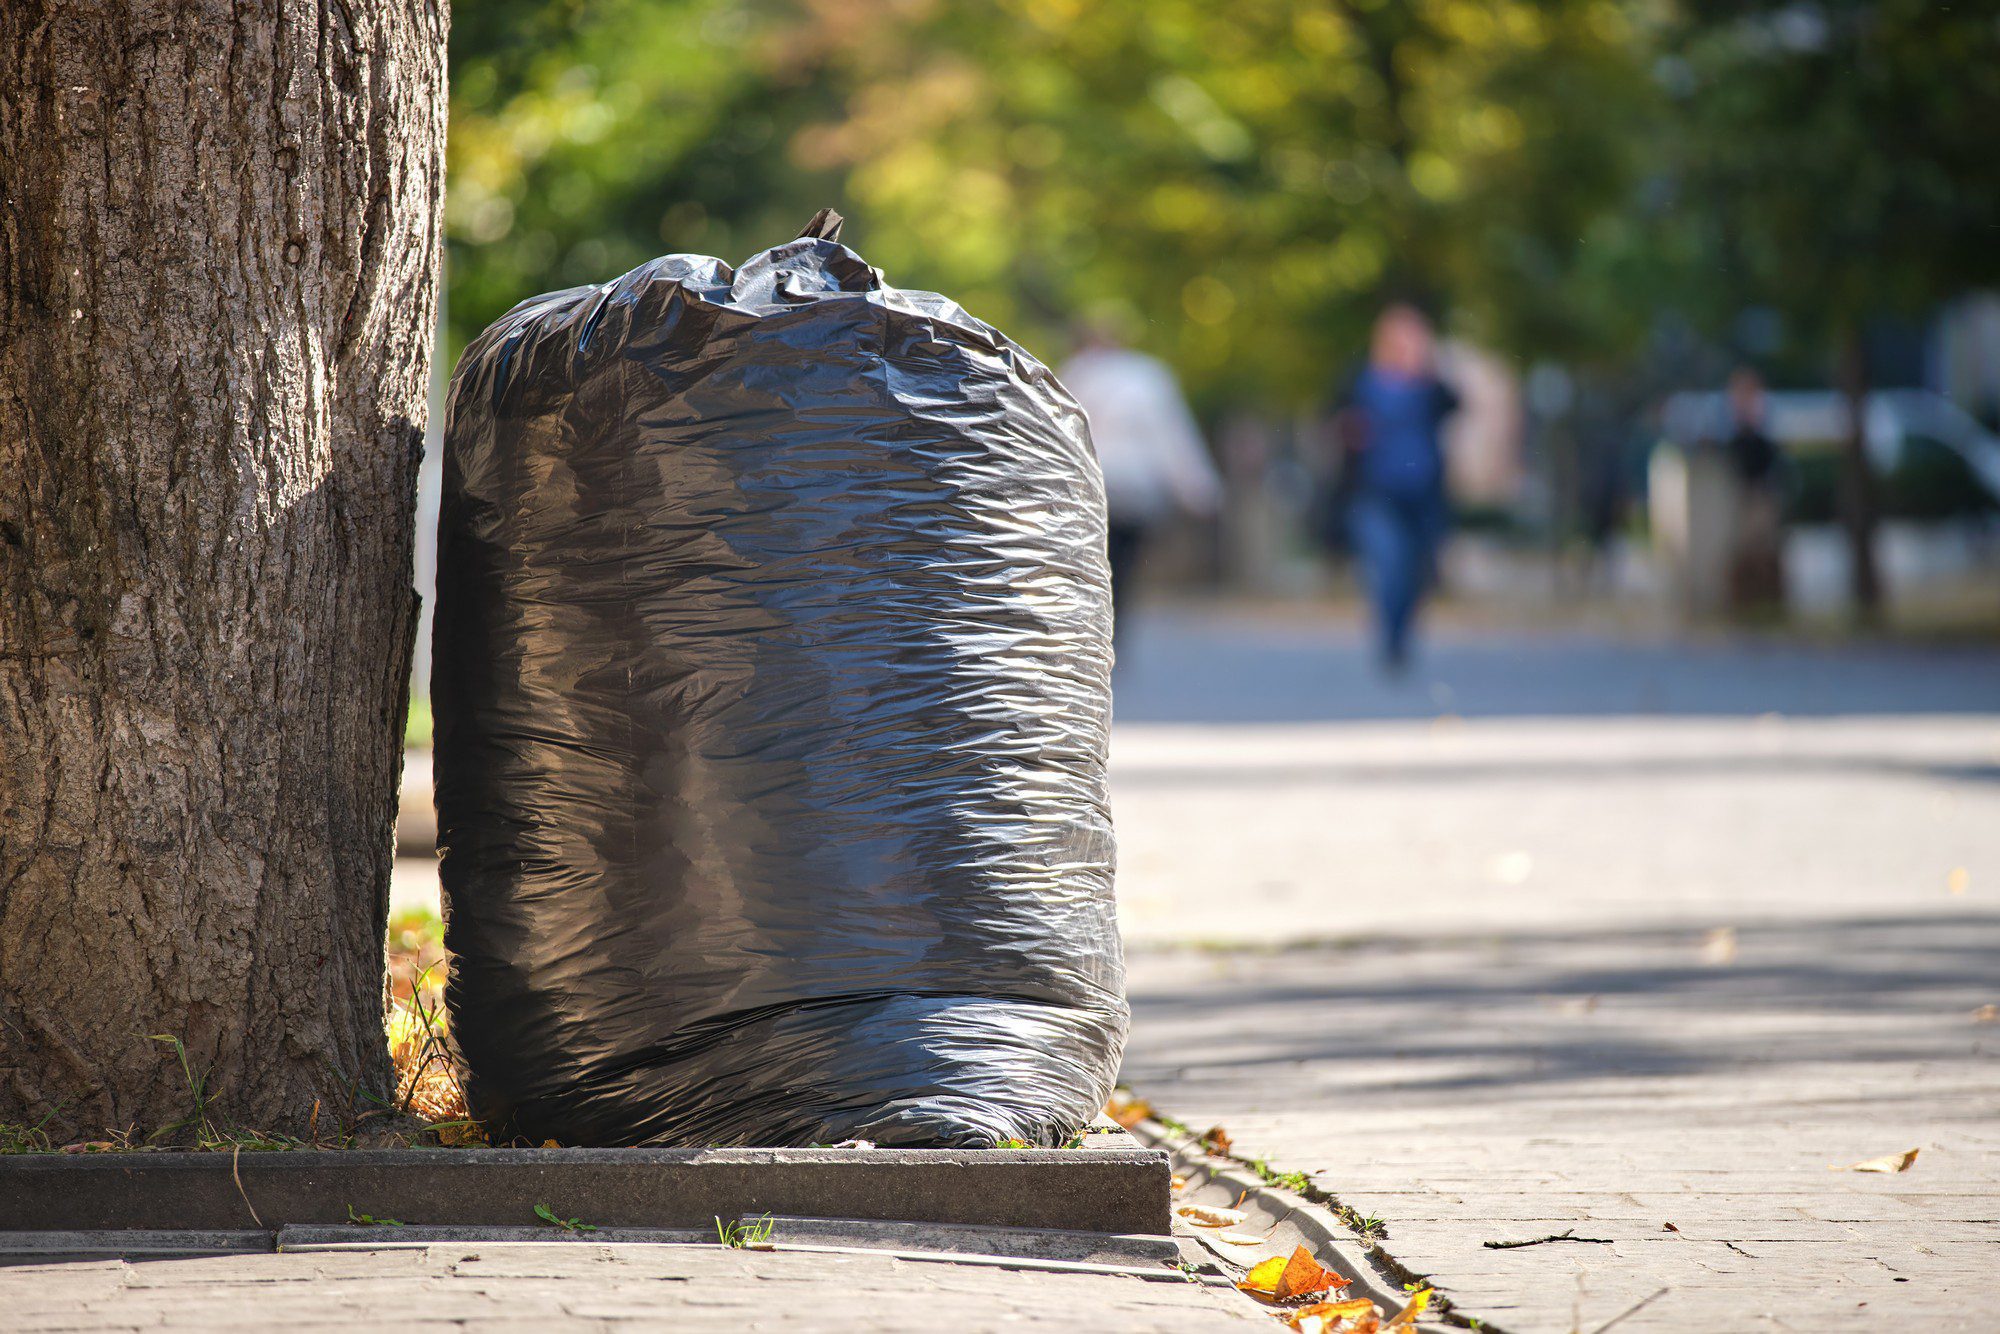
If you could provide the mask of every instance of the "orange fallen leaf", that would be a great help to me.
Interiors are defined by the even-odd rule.
[[[1180,1206],[1177,1213],[1195,1227],[1219,1228],[1232,1228],[1246,1221],[1249,1216],[1241,1210],[1196,1204]]]
[[[541,1147],[547,1149],[554,1149],[562,1147],[556,1139],[551,1138],[544,1141]]]
[[[1281,1301],[1317,1294],[1350,1285],[1352,1280],[1321,1266],[1302,1245],[1294,1250],[1279,1281],[1275,1296]]]
[[[1836,1166],[1834,1170],[1874,1173],[1899,1173],[1909,1170],[1918,1157],[1919,1150],[1914,1148],[1901,1153],[1888,1155],[1852,1164],[1843,1169]]]
[[[1178,1192],[1186,1188],[1187,1184],[1187,1177],[1177,1173],[1170,1176],[1170,1188],[1174,1191]]]
[[[1413,1325],[1417,1317],[1427,1309],[1432,1299],[1434,1290],[1426,1288],[1413,1293],[1405,1306],[1387,1321],[1386,1327],[1393,1327],[1401,1325]]]
[[[1216,1125],[1203,1134],[1200,1141],[1203,1147],[1214,1153],[1229,1156],[1232,1151],[1232,1138],[1222,1126]]]
[[[1123,1129],[1131,1130],[1153,1115],[1153,1109],[1145,1100],[1126,1094],[1113,1095],[1105,1108],[1105,1115]]]
[[[1971,1020],[1976,1023],[1989,1023],[2000,1022],[2000,1005],[1990,1003],[1980,1006],[1971,1012]]]
[[[1331,1288],[1348,1286],[1352,1281],[1320,1265],[1303,1245],[1296,1247],[1289,1257],[1272,1257],[1254,1266],[1238,1285],[1239,1289],[1268,1296],[1277,1301],[1287,1301],[1324,1292]]]
[[[1291,1312],[1286,1318],[1286,1323],[1301,1334],[1318,1334],[1345,1320],[1379,1315],[1377,1309],[1369,1299],[1360,1298],[1330,1302],[1323,1302]]]

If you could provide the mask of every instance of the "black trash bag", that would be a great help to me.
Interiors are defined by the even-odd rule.
[[[448,407],[433,689],[450,1020],[472,1110],[500,1136],[583,1145],[798,1145],[858,1139],[903,1146],[1059,1145],[1091,1121],[1110,1092],[1128,1022],[1112,895],[1113,839],[1105,796],[1110,616],[1102,484],[1080,409],[1041,363],[940,295],[894,290],[852,251],[810,232],[732,270],[716,258],[668,255],[611,282],[527,300],[476,339],[457,367]]]

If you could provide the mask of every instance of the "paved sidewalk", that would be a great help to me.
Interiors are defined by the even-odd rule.
[[[1194,1125],[1225,1124],[1240,1152],[1298,1171],[1389,1229],[1388,1253],[1435,1278],[1466,1314],[1514,1332],[1590,1331],[1665,1288],[1616,1330],[1894,1329],[1991,1330],[1990,1288],[2000,1257],[2000,1023],[1980,1022],[2000,990],[2000,659],[1899,652],[1852,655],[1461,640],[1431,660],[1450,681],[1383,688],[1357,676],[1358,642],[1285,630],[1265,642],[1241,626],[1184,654],[1196,666],[1227,660],[1215,705],[1198,708],[1170,656],[1135,663],[1121,715],[1208,720],[1122,726],[1113,768],[1136,1017],[1125,1077],[1160,1108]],[[1828,1169],[1918,1147],[1909,1172],[1877,1176]],[[1687,717],[1648,715],[1639,694],[1694,702]],[[1188,626],[1154,621],[1152,647],[1169,656]],[[1796,693],[1826,717],[1764,716]],[[1591,1239],[1492,1249],[1567,1231]],[[1247,699],[1261,723],[1221,723]],[[1312,645],[1327,665],[1316,687],[1305,667]],[[1465,710],[1437,721],[1435,699]]]
[[[1233,1290],[1115,1276],[1011,1270],[870,1256],[748,1252],[715,1247],[559,1243],[544,1245],[461,1245],[384,1250],[0,1263],[0,1327],[10,1331],[133,1331],[157,1329],[331,1331],[394,1330],[401,1334],[475,1330],[596,1330],[913,1332],[1069,1329],[1100,1331],[1269,1331],[1274,1323]]]

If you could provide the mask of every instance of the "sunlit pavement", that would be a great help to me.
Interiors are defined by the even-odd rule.
[[[1388,1252],[1439,1282],[1467,1314],[1514,1331],[1592,1330],[1651,1296],[1618,1330],[1878,1328],[1921,1313],[1937,1329],[1990,1329],[1986,1288],[2000,1261],[2000,1026],[1986,1009],[2000,994],[2000,657],[1990,651],[1650,645],[1566,635],[1448,634],[1397,684],[1376,679],[1358,633],[1337,624],[1175,612],[1140,619],[1120,673],[1113,779],[1136,1022],[1126,1078],[1180,1120],[1227,1126],[1239,1151],[1297,1170],[1389,1228]],[[1878,1175],[1828,1169],[1920,1147],[1910,1171]]]

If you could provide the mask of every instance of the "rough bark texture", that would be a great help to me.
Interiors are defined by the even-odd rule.
[[[386,1088],[382,938],[412,626],[412,519],[434,312],[443,180],[445,1],[7,0],[0,4],[0,1120],[44,1122],[52,1135],[175,1122],[190,1110],[184,1075],[153,1033],[181,1036],[222,1120],[297,1131],[321,1101],[323,1125]]]

